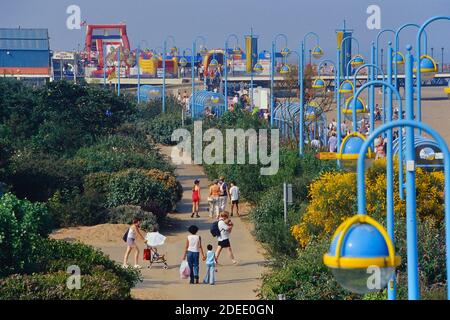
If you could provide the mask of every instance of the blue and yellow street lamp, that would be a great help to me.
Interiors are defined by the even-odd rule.
[[[398,70],[399,66],[404,66],[406,61],[404,56],[399,50],[400,38],[400,32],[409,27],[414,27],[420,29],[420,25],[413,23],[406,23],[398,28],[395,33],[394,60],[394,84],[397,89],[399,88],[398,79]],[[404,192],[403,169],[403,161],[399,161],[399,193],[400,199],[404,199]],[[425,37],[424,36],[425,51],[426,53],[428,47],[427,42],[427,35],[428,34],[424,33]],[[398,155],[400,160],[403,158],[403,148],[399,148]],[[403,131],[399,129],[399,138],[398,136],[399,141],[403,141]],[[404,116],[400,112],[398,116],[400,120]]]
[[[348,80],[344,80],[341,84],[338,91],[339,91],[339,93],[347,94],[351,94],[354,93],[354,85],[351,81],[347,79]]]
[[[357,68],[353,75],[353,90],[355,90],[356,86],[357,75],[358,75],[360,71],[364,68],[368,68],[369,70],[368,74],[367,75],[367,82],[371,81],[372,76],[374,73],[374,69],[376,69],[382,73],[384,79],[384,73],[382,69],[376,65],[367,63],[362,65]],[[369,111],[370,115],[369,119],[370,123],[370,129],[369,133],[372,133],[374,129],[375,125],[374,116],[374,99],[373,101],[374,96],[370,91],[374,90],[375,86],[376,85],[372,85],[369,89]]]
[[[201,55],[203,56],[207,54],[206,43],[206,39],[202,36],[197,36],[194,40],[192,44],[192,56],[191,77],[191,92],[192,90],[191,96],[192,96],[191,100],[192,102],[196,101],[195,98],[196,85],[195,84],[195,67],[194,67],[197,56],[196,47],[197,47],[197,43],[200,39],[202,42],[202,46],[200,52]]]
[[[425,73],[435,73],[435,68],[431,65],[435,65],[433,57],[429,62],[425,63],[425,59],[423,62],[424,63],[423,68],[424,73],[420,72],[416,72],[416,82],[417,114],[417,120],[420,122],[422,119],[422,100],[421,102],[422,94],[422,84],[421,82],[424,77]],[[419,66],[421,72],[422,70],[422,62],[421,55],[422,57],[421,46],[421,41],[422,33],[424,33],[427,26],[435,21],[442,20],[450,20],[450,16],[437,16],[429,19],[421,26],[417,34],[416,43],[416,62]]]
[[[286,35],[284,34],[277,34],[272,41],[271,48],[271,64],[270,69],[271,67],[270,76],[270,126],[273,127],[274,115],[275,104],[274,93],[274,81],[275,71],[276,53],[276,49],[277,41],[279,38],[283,38],[284,42],[284,48],[288,48],[288,40]]]
[[[449,253],[450,233],[450,162],[448,146],[440,135],[428,125],[411,120],[400,120],[387,123],[376,129],[372,135],[368,138],[361,148],[357,164],[357,187],[358,215],[366,215],[365,176],[364,178],[365,167],[364,154],[369,147],[372,141],[379,135],[388,130],[392,130],[395,127],[406,127],[408,131],[406,139],[410,139],[409,133],[413,132],[416,128],[424,131],[435,139],[444,155],[444,169],[445,173],[444,190],[444,196],[446,236],[446,256],[447,282],[450,277],[450,257]],[[415,178],[414,157],[414,145],[413,141],[409,141],[411,145],[407,147],[407,159],[412,163],[411,167],[407,172],[408,182],[412,183],[407,185],[407,223],[406,227],[407,231],[407,253],[408,297],[411,300],[416,300],[420,298],[419,291],[420,291],[418,279],[418,254],[416,208],[416,188],[414,178]],[[367,242],[367,238],[363,239],[354,237],[352,245],[360,247],[361,252],[366,252],[370,250],[373,245],[374,241]],[[413,106],[412,73],[409,80],[407,80],[408,91],[407,104],[408,113],[411,113]],[[392,264],[392,256],[396,257],[389,252],[390,264],[384,264],[395,268],[400,262],[397,256]],[[450,298],[450,287],[447,287],[447,298]],[[353,257],[361,257],[361,254],[356,253]],[[412,58],[410,64],[412,68]],[[335,266],[329,263],[331,267]],[[324,262],[329,262],[324,259]],[[368,276],[366,273],[366,280]]]
[[[436,64],[433,58],[426,56],[422,59],[421,44],[421,37],[425,30],[428,25],[436,21],[443,20],[450,20],[450,16],[436,16],[427,20],[420,28],[417,34],[416,41],[415,60],[419,67],[420,72],[416,72],[416,88],[417,110],[417,120],[420,122],[422,118],[421,105],[421,84],[422,78],[428,78],[425,74],[429,74],[434,76],[437,71]],[[419,133],[421,132],[419,128]]]
[[[400,265],[401,259],[396,253],[392,242],[384,228],[375,220],[364,214],[358,214],[343,222],[336,231],[328,252],[324,256],[323,260],[325,265],[330,268],[336,279],[343,287],[353,292],[364,294],[369,292],[378,291],[387,285],[397,266]],[[379,283],[372,286],[368,285],[370,272],[374,267],[378,268],[379,274]]]
[[[175,52],[176,50],[175,43],[175,39],[174,37],[169,35],[165,38],[163,46],[162,58],[163,72],[163,82],[162,103],[162,112],[165,113],[166,109],[166,63],[167,45],[167,41],[170,40],[172,41],[172,50],[170,51]]]
[[[399,51],[400,40],[399,36],[400,36],[401,31],[409,27],[414,27],[418,29],[420,29],[420,25],[413,23],[406,23],[397,29],[395,33],[395,39],[394,52],[396,52],[394,60],[394,68],[395,86],[398,87],[398,66],[404,65],[404,63],[405,59],[403,54]],[[424,41],[425,53],[427,52],[428,44],[427,46],[428,38],[426,33],[424,30]],[[403,63],[401,62],[402,60],[403,58]]]
[[[336,75],[337,79],[337,86],[340,90],[337,90],[336,98],[337,126],[337,145],[341,146],[342,142],[341,121],[341,93],[354,93],[354,89],[352,81],[344,81],[341,85],[341,71],[343,74],[345,70],[341,70],[341,59],[342,49],[345,41],[354,40],[357,46],[357,54],[359,54],[359,47],[360,49],[359,41],[355,37],[351,36],[346,36],[348,37],[343,38],[340,43],[337,49],[337,71]],[[347,66],[342,66],[343,69]]]
[[[231,39],[235,39],[235,44],[233,49],[232,52],[234,54],[240,53],[242,51],[239,47],[239,39],[237,35],[235,34],[230,34],[227,38],[225,42],[225,50],[223,58],[224,60],[224,83],[225,89],[224,87],[225,105],[225,109],[228,110],[228,60],[229,42]]]
[[[319,78],[317,79],[321,78],[321,69],[323,65],[323,64],[328,63],[332,65],[333,66],[334,80],[334,93],[335,97],[334,97],[336,100],[336,95],[338,88],[336,77],[336,74],[337,70],[336,65],[333,61],[326,59],[324,60],[322,60],[318,65],[317,69],[318,73],[317,77]]]
[[[300,75],[299,83],[300,87],[299,118],[299,153],[302,157],[304,148],[304,76],[305,54],[305,45],[308,37],[313,36],[316,38],[316,44],[313,50],[316,54],[312,56],[318,58],[322,57],[324,52],[320,47],[320,39],[317,33],[313,32],[307,32],[304,36],[301,42],[300,47],[300,58],[301,56],[299,67],[299,77]]]
[[[137,101],[139,104],[140,100],[140,93],[141,93],[140,89],[141,72],[140,67],[141,49],[141,43],[146,43],[148,48],[148,42],[145,40],[141,40],[139,43],[136,53],[136,57],[137,73]]]
[[[387,170],[386,177],[387,184],[386,191],[386,205],[387,229],[392,241],[394,241],[394,205],[393,178],[394,174],[393,161],[393,150],[392,152],[393,139],[392,130],[388,130],[387,135],[386,160],[387,158],[386,169]],[[395,93],[398,105],[399,112],[402,112],[402,101],[400,93],[392,84],[392,58],[388,58],[388,82],[374,80],[366,83],[355,93],[355,97],[359,98],[359,96],[365,88],[381,84],[383,91],[386,87],[388,95],[386,113],[388,122],[392,122],[392,93]],[[395,299],[395,279],[393,279],[393,284],[388,288],[388,295],[389,299]],[[392,50],[391,43],[389,43],[389,49],[388,53],[392,56]],[[353,105],[354,109],[356,107],[354,103]]]

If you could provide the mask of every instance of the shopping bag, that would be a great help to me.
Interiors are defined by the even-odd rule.
[[[148,260],[146,261],[150,260],[150,258],[151,250],[149,248],[145,248],[143,251],[143,260]]]
[[[180,277],[181,279],[185,279],[189,278],[190,274],[190,269],[187,261],[185,260],[184,259],[181,263],[180,268]]]

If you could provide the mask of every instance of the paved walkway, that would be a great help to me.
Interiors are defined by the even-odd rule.
[[[161,233],[168,237],[165,244],[160,251],[166,253],[170,270],[163,270],[160,265],[155,265],[151,269],[145,268],[142,272],[145,280],[133,290],[133,297],[144,299],[208,299],[219,300],[242,299],[257,299],[255,291],[260,284],[261,275],[264,270],[265,260],[263,254],[263,250],[251,235],[250,230],[251,225],[245,217],[241,218],[233,217],[235,226],[230,238],[234,253],[239,262],[236,266],[232,264],[227,252],[223,251],[220,257],[221,266],[216,274],[216,286],[202,284],[190,285],[187,280],[181,280],[179,276],[179,268],[185,244],[188,226],[195,223],[199,228],[199,234],[202,238],[202,242],[205,248],[207,244],[212,244],[216,248],[217,240],[210,235],[210,226],[212,222],[206,211],[207,205],[206,201],[208,181],[204,174],[201,166],[193,165],[179,165],[176,171],[179,180],[183,186],[184,192],[182,201],[177,206],[177,212],[169,215],[172,225],[164,227]],[[191,210],[191,188],[195,178],[199,178],[202,189],[201,218],[190,218]],[[102,245],[101,249],[113,259],[118,261],[122,260],[124,248],[119,249],[116,245],[112,246]],[[205,267],[204,262],[200,262],[200,281],[204,277]],[[163,154],[170,155],[171,147],[160,147]],[[143,244],[139,242],[141,249]]]

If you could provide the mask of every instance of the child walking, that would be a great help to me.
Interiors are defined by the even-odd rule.
[[[194,182],[194,184],[192,190],[192,211],[191,218],[195,217],[194,216],[194,214],[196,218],[199,218],[199,212],[200,192],[200,182],[197,178]]]
[[[215,284],[215,270],[216,272],[215,266],[217,261],[216,260],[215,253],[213,250],[213,246],[209,243],[207,247],[206,262],[206,272],[204,280],[203,279],[204,284],[208,284],[213,285]]]

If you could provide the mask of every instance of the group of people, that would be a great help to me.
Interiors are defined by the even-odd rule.
[[[186,112],[189,111],[189,96],[186,90],[185,90],[182,95],[179,91],[177,97],[177,99],[178,103],[183,107]]]
[[[201,237],[198,233],[199,229],[196,225],[191,225],[188,229],[188,233],[182,259],[187,261],[190,271],[190,284],[199,283],[199,273],[200,255],[206,266],[206,271],[204,283],[215,284],[215,272],[217,272],[218,260],[222,251],[227,250],[233,264],[237,264],[231,247],[230,238],[234,225],[230,217],[235,213],[240,217],[239,206],[239,189],[234,181],[226,182],[223,176],[211,184],[208,191],[209,217],[214,219],[211,229],[211,234],[217,238],[217,247],[213,251],[213,244],[208,244],[206,248],[207,252],[205,253],[202,243]],[[129,256],[134,250],[134,268],[142,268],[138,263],[140,251],[136,242],[138,238],[147,243],[140,226],[141,222],[140,218],[135,218],[124,236],[127,246],[123,261],[123,267],[128,267],[128,262]],[[191,218],[199,218],[200,214],[201,188],[199,179],[195,179],[192,188],[192,211]],[[231,204],[231,215],[226,209],[229,200]],[[213,234],[213,229],[218,230]]]
[[[233,264],[237,264],[231,247],[230,236],[234,225],[230,218],[230,214],[226,210],[226,206],[229,199],[231,206],[231,216],[233,216],[235,211],[239,217],[239,188],[233,180],[229,185],[222,175],[219,179],[214,181],[209,187],[209,191],[207,200],[209,205],[208,209],[210,218],[215,218],[214,227],[218,230],[217,237],[218,242],[215,252],[212,245],[208,243],[206,256],[203,248],[201,238],[198,234],[198,228],[195,224],[188,228],[189,234],[187,238],[183,259],[187,259],[190,270],[190,284],[199,283],[199,260],[201,255],[206,264],[206,273],[203,283],[215,284],[215,272],[217,272],[218,259],[223,249],[227,250],[231,259]],[[201,197],[201,193],[200,180],[195,178],[192,190],[192,211],[191,218],[200,218],[199,211]]]
[[[231,181],[229,185],[222,175],[219,179],[214,181],[209,187],[209,191],[207,200],[209,205],[208,207],[209,217],[219,219],[219,214],[225,211],[228,200],[231,204],[231,216],[233,216],[235,211],[239,217],[239,200],[240,194],[239,187],[237,186],[235,181]],[[200,181],[195,178],[192,190],[192,211],[191,218],[199,218],[199,206],[201,199],[201,194]]]
[[[217,238],[218,242],[216,250],[213,252],[213,244],[207,244],[207,251],[205,255],[202,243],[202,239],[200,235],[198,235],[199,228],[195,225],[191,225],[188,229],[189,234],[187,237],[184,252],[182,259],[187,261],[190,272],[190,284],[199,284],[200,264],[200,255],[205,263],[206,271],[203,283],[212,285],[215,284],[215,272],[217,272],[218,260],[223,249],[227,250],[231,259],[233,264],[237,265],[231,246],[230,239],[230,235],[233,229],[234,225],[229,216],[228,212],[225,211],[220,213],[216,226],[218,230]]]

